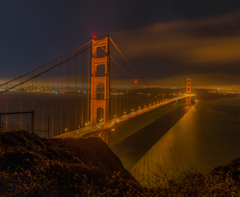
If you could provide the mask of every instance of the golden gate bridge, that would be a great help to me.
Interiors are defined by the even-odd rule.
[[[125,57],[111,38],[108,36],[101,40],[93,39],[74,50],[38,68],[19,77],[6,82],[0,85],[0,131],[5,132],[14,129],[26,129],[26,124],[29,131],[38,133],[41,137],[46,137],[46,130],[51,137],[69,138],[67,137],[78,138],[89,133],[95,132],[101,129],[103,131],[101,136],[108,144],[108,135],[110,130],[114,130],[114,124],[128,119],[132,117],[149,111],[181,99],[186,99],[186,103],[190,105],[192,96],[191,91],[191,79],[187,78],[186,87],[186,94],[177,95],[170,99],[164,99],[156,93],[154,97],[150,96],[148,89],[152,87],[148,84],[138,73]],[[29,123],[29,119],[24,116],[28,112],[32,114],[31,123]],[[17,116],[14,120],[9,117],[13,115]]]

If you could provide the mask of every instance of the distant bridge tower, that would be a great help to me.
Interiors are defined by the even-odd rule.
[[[187,76],[186,89],[186,94],[191,94],[191,78],[190,80]],[[186,104],[191,105],[191,97],[190,97],[186,99]]]
[[[92,39],[92,67],[91,88],[91,113],[90,120],[91,126],[96,125],[97,123],[97,109],[102,107],[103,111],[103,120],[105,127],[109,122],[109,107],[110,87],[110,71],[109,50],[109,38],[107,35],[107,37],[101,40]],[[104,99],[102,100],[98,100],[97,97],[97,87],[100,83],[104,85]],[[102,77],[97,76],[97,66],[99,65],[105,65],[105,75],[106,76]],[[97,57],[97,48],[99,47],[103,47],[106,52],[105,57]],[[105,140],[107,144],[108,142],[108,136],[105,137]]]

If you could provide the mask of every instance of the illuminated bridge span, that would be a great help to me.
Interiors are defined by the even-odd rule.
[[[23,129],[38,133],[41,136],[59,137],[63,138],[70,137],[78,138],[86,134],[100,130],[104,131],[102,136],[108,144],[108,133],[115,123],[125,120],[129,118],[156,108],[180,99],[186,99],[187,104],[191,104],[191,79],[187,79],[186,94],[179,94],[167,99],[162,95],[154,93],[149,94],[150,85],[145,81],[128,61],[109,36],[101,40],[93,39],[80,47],[53,61],[19,77],[0,85],[0,131],[4,132],[15,129]],[[31,119],[25,114],[32,114]]]

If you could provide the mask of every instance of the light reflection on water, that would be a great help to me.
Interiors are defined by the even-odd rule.
[[[152,176],[152,173],[161,173],[159,167],[169,175],[175,174],[172,169],[182,172],[185,171],[189,171],[194,168],[201,172],[207,172],[217,165],[223,165],[228,163],[232,160],[240,157],[239,149],[240,151],[240,98],[229,98],[225,99],[221,99],[202,101],[196,103],[180,120],[134,165],[130,171],[139,181],[143,174]]]

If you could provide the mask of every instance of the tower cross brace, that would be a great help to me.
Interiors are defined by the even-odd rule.
[[[108,36],[101,40],[92,39],[92,66],[91,87],[91,113],[90,120],[91,126],[98,124],[97,123],[97,109],[102,107],[103,111],[103,118],[104,126],[106,126],[109,122],[109,107],[110,87],[110,68],[109,49],[109,38]],[[104,99],[102,100],[98,100],[97,97],[97,86],[100,84],[104,85]],[[104,77],[101,77],[97,76],[97,68],[100,64],[105,66],[105,73]],[[98,57],[97,54],[97,48],[99,47],[105,47],[105,52],[106,52],[104,57]]]

